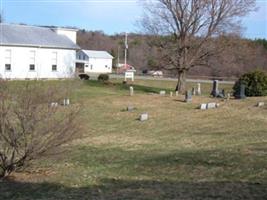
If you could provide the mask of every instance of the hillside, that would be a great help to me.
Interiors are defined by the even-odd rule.
[[[237,77],[244,73],[257,68],[267,70],[267,57],[266,40],[250,40],[244,39],[234,36],[229,37],[217,40],[214,45],[222,46],[222,45],[226,46],[224,51],[214,57],[209,61],[210,65],[209,67],[197,67],[188,73],[194,76],[209,76],[232,77]],[[124,34],[119,34],[110,36],[105,34],[101,31],[93,31],[80,30],[78,33],[78,44],[84,49],[101,50],[105,50],[111,53],[115,57],[114,62],[114,66],[118,61],[118,51],[121,62],[123,62],[124,50]],[[129,47],[128,56],[129,64],[133,65],[139,72],[148,69],[160,69],[161,65],[158,63],[155,49],[149,45],[150,37],[148,36],[137,34],[129,34]]]

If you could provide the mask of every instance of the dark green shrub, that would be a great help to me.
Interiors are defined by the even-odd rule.
[[[242,84],[244,84],[246,87],[245,94],[250,97],[255,96],[267,96],[267,75],[265,72],[257,70],[243,75],[235,84],[233,88],[234,92],[234,95],[239,94],[240,86]]]
[[[105,82],[109,80],[109,75],[107,74],[100,74],[98,77],[98,81],[102,81]]]
[[[90,76],[86,74],[79,74],[79,78],[82,80],[89,80],[90,78]]]

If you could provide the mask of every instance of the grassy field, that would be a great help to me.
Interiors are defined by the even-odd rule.
[[[86,199],[106,199],[110,200],[125,199],[151,199],[155,200],[166,199],[267,199],[267,107],[260,108],[254,107],[258,101],[267,101],[267,97],[259,98],[250,98],[241,101],[237,100],[224,101],[217,99],[212,99],[206,95],[199,97],[194,97],[192,103],[186,104],[182,95],[178,97],[161,97],[153,93],[157,92],[162,89],[173,90],[175,82],[137,81],[134,86],[136,94],[133,98],[129,96],[128,85],[121,85],[119,80],[109,84],[103,84],[93,81],[83,83],[75,92],[72,101],[83,101],[82,119],[80,123],[84,127],[84,131],[80,138],[65,146],[63,155],[50,156],[34,163],[23,172],[12,174],[9,181],[0,182],[0,199],[14,199],[18,200],[31,199],[45,200]],[[220,102],[220,108],[215,110],[201,111],[197,109],[201,102]],[[139,122],[137,118],[141,112],[148,112],[150,119],[145,122]],[[207,84],[202,84],[204,94],[209,94],[211,85]],[[136,111],[130,112],[124,111],[129,104],[136,107]],[[220,86],[230,91],[231,85]]]

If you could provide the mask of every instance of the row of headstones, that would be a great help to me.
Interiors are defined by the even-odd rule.
[[[225,94],[225,90],[223,89],[224,90],[219,90],[219,82],[220,81],[216,80],[213,82],[213,86],[212,90],[211,95],[216,98],[225,98],[226,96]],[[240,84],[239,89],[238,88],[239,93],[237,94],[235,94],[235,98],[238,99],[245,99],[246,97],[245,92],[246,86],[244,84]],[[227,94],[227,98],[230,98],[230,94]]]
[[[192,88],[192,94],[195,95],[201,95],[201,85],[199,82],[197,85],[197,90],[194,89],[196,88]],[[130,92],[130,96],[133,96],[134,94],[134,89],[131,85],[131,87],[129,87]],[[160,96],[164,96],[166,95],[166,91],[161,91],[159,92]],[[172,92],[170,92],[170,97],[173,97],[174,93]],[[178,91],[176,91],[175,94],[177,96],[179,95]]]
[[[226,96],[224,89],[220,90],[219,89],[219,81],[217,80],[216,79],[213,83],[213,87],[211,93],[212,96],[216,98],[223,98],[227,97],[227,99],[230,99],[230,95],[229,92]],[[186,91],[185,100],[187,102],[193,101],[192,100],[192,95],[201,95],[201,84],[199,83],[197,84],[197,88],[196,90],[193,86],[192,91]],[[239,90],[239,94],[237,94],[236,93],[235,98],[240,99],[244,99],[246,98],[245,91],[245,85],[241,84]],[[130,96],[133,96],[134,94],[134,89],[131,85],[130,90]],[[160,95],[163,96],[167,95],[166,94],[166,91],[160,91]],[[170,96],[172,97],[173,96],[173,92],[170,92]],[[176,90],[176,96],[178,96],[178,92]]]
[[[219,89],[219,81],[217,80],[216,79],[213,83],[213,87],[211,93],[211,95],[215,98],[227,98],[229,100],[231,96],[231,95],[229,92],[226,96],[224,89],[220,90]],[[198,84],[198,87],[197,94],[194,88],[193,87],[192,92],[190,91],[186,91],[185,100],[187,102],[193,101],[192,100],[192,95],[194,95],[199,94],[200,88],[200,84]],[[240,92],[234,96],[236,97],[234,98],[239,99],[244,99],[246,98],[245,91],[245,85],[242,84],[238,87],[240,87],[238,91]]]
[[[201,104],[199,109],[204,110],[215,109],[219,107],[221,105],[217,103],[208,103],[206,104]],[[149,117],[148,113],[142,113],[139,117],[139,121],[143,122],[148,120],[149,118]],[[259,107],[261,107],[265,105],[264,102],[260,102],[256,105]],[[131,112],[131,111],[135,109],[136,108],[130,107],[128,107],[127,110]]]
[[[54,107],[58,107],[60,105],[65,106],[69,106],[70,104],[70,99],[63,99],[63,100],[62,104],[60,104],[57,102],[51,102],[50,106],[56,108]]]

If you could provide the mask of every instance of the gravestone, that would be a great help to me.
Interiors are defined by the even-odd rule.
[[[64,99],[63,102],[63,106],[67,106],[70,105],[70,100],[68,99]]]
[[[185,102],[192,102],[192,95],[191,91],[186,91],[185,98]]]
[[[207,104],[201,104],[200,107],[201,110],[206,110],[207,108]]]
[[[216,79],[213,83],[213,88],[211,94],[213,97],[217,97],[219,94],[219,81],[217,80]]]
[[[52,107],[58,107],[58,103],[57,102],[53,102],[49,105]]]
[[[175,94],[176,94],[176,98],[179,94],[179,93],[177,90]]]
[[[242,84],[238,87],[240,87],[238,92],[235,96],[236,99],[245,99],[246,97],[245,92],[246,86],[243,84]]]
[[[166,91],[160,91],[160,96],[165,96],[166,95]]]
[[[257,107],[262,107],[266,104],[264,102],[258,102]]]
[[[201,95],[201,84],[199,83],[198,82],[197,87],[196,95]]]
[[[217,104],[215,103],[208,103],[207,105],[207,109],[213,109],[217,108]]]
[[[224,98],[225,96],[225,89],[223,89],[221,93]]]
[[[148,117],[148,113],[143,113],[142,115],[141,113],[139,120],[142,121],[147,121],[149,116]]]
[[[134,88],[132,86],[128,89],[130,89],[130,96],[133,96],[134,94]]]
[[[135,108],[132,106],[128,106],[127,109],[128,112],[132,112]]]
[[[196,95],[196,91],[194,87],[192,89],[192,95],[195,96]]]
[[[170,97],[173,97],[173,92],[170,92]]]
[[[227,95],[227,101],[229,101],[231,97],[231,94],[229,92]]]

